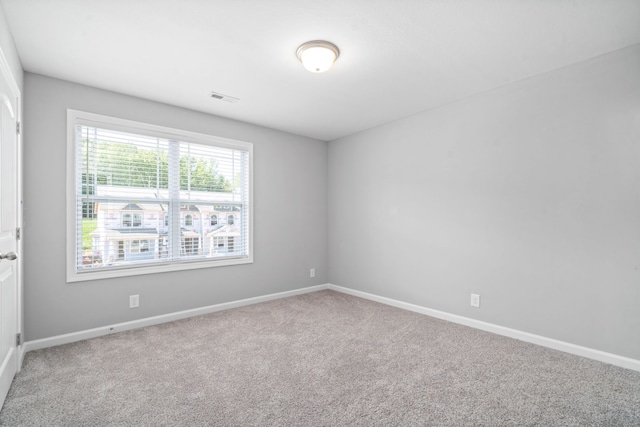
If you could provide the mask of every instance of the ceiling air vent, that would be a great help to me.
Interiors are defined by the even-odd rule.
[[[211,92],[210,95],[211,98],[220,100],[225,101],[231,103],[235,103],[239,101],[239,99],[231,96],[215,92]]]

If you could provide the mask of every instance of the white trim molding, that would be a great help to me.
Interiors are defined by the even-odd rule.
[[[640,372],[640,360],[633,359],[602,351],[569,343],[546,337],[501,326],[421,306],[340,286],[329,284],[328,289],[414,312],[489,332],[572,354]]]
[[[97,328],[70,333],[31,341],[24,342],[24,353],[36,350],[70,343],[120,332],[164,323],[211,313],[230,309],[293,296],[314,292],[327,289],[328,285],[325,284],[288,291],[250,298],[193,309],[176,312]]]

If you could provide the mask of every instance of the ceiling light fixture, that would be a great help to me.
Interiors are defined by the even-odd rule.
[[[324,72],[330,69],[339,56],[340,53],[338,47],[328,41],[314,40],[302,44],[297,50],[297,56],[307,70],[316,73]]]

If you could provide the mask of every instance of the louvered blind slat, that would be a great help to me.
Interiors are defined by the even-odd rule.
[[[221,260],[248,256],[250,252],[250,151],[227,143],[219,146],[125,131],[108,127],[75,124],[75,140],[76,234],[76,273],[115,269],[128,269],[158,264]]]

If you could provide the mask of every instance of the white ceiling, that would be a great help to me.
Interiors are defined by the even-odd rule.
[[[204,0],[1,0],[24,70],[270,127],[323,140],[330,140],[554,69],[640,43],[640,0]],[[305,71],[294,54],[302,42],[322,38],[337,44],[342,52],[334,68],[322,75]],[[241,99],[234,104],[210,98],[211,90]]]

